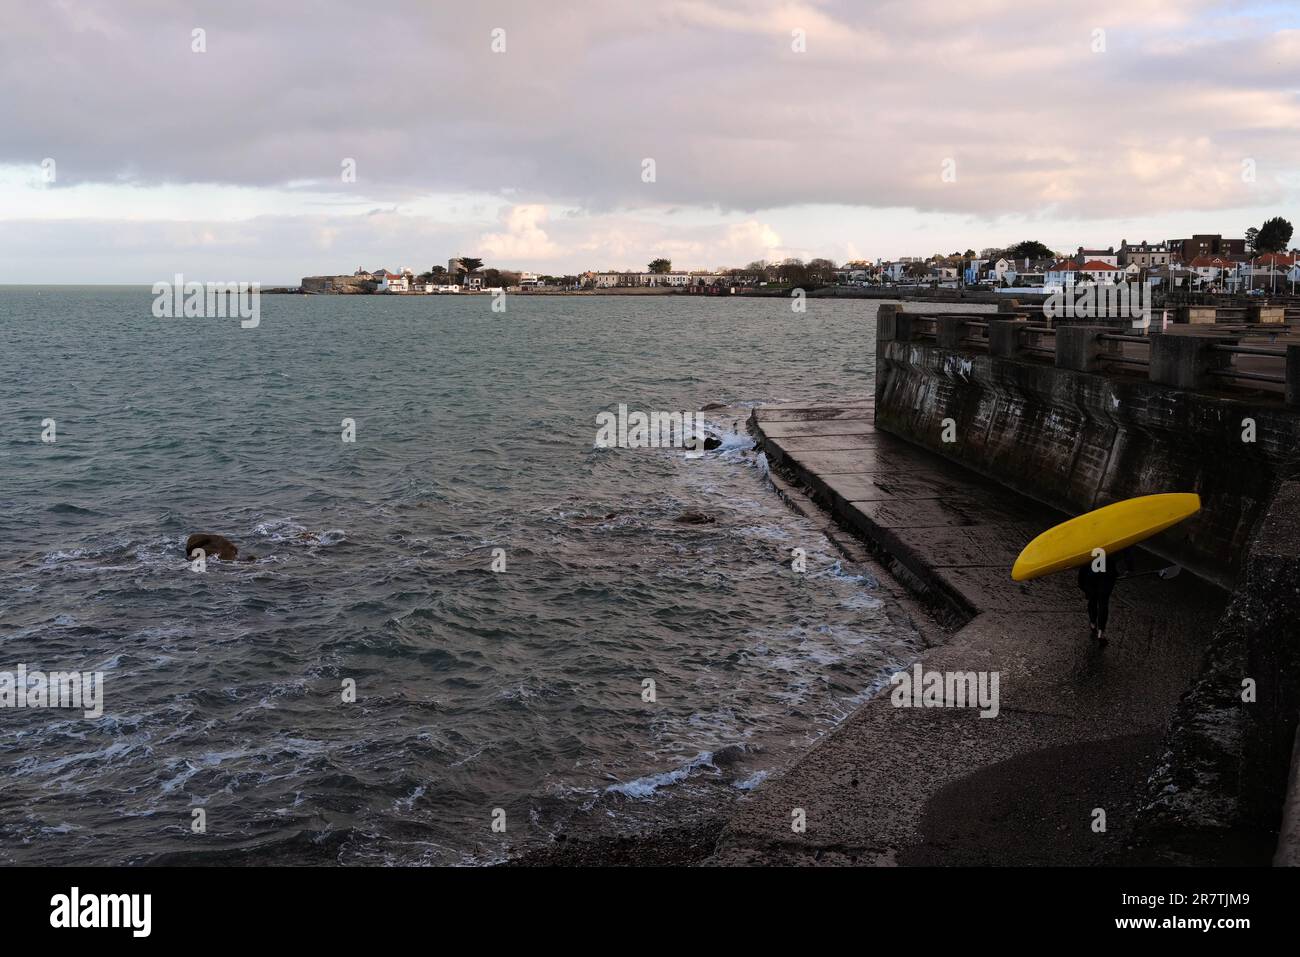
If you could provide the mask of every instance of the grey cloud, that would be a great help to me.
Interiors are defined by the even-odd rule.
[[[624,0],[573,4],[392,2],[375,8],[336,0],[313,3],[62,2],[12,5],[0,43],[0,162],[59,161],[60,181],[211,182],[269,186],[309,180],[386,204],[426,191],[482,192],[594,209],[683,205],[746,211],[809,203],[901,206],[982,215],[1043,210],[1097,216],[1281,200],[1286,190],[1269,171],[1295,170],[1300,110],[1282,78],[1296,38],[1247,19],[1222,39],[1203,35],[1216,3],[1099,0],[1090,5],[916,1],[869,4],[678,0],[652,5]],[[1245,156],[1256,158],[1262,174],[1248,192],[1232,173]],[[338,173],[345,156],[358,161],[358,184],[344,187]],[[1093,55],[1088,43],[1094,27],[1107,28],[1108,52]],[[207,30],[207,53],[190,53],[190,30]],[[490,31],[505,28],[509,52],[491,53]],[[657,160],[657,183],[640,182],[642,158]],[[807,30],[808,53],[790,51],[793,28]],[[941,182],[941,163],[956,160],[957,181]]]

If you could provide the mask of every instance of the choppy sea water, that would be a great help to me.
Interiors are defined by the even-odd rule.
[[[244,331],[234,319],[154,319],[148,288],[9,288],[0,294],[0,667],[104,672],[104,712],[0,708],[0,862],[472,863],[499,860],[568,827],[643,828],[744,792],[802,752],[913,654],[919,638],[867,569],[844,562],[810,524],[781,505],[743,424],[755,403],[864,397],[872,388],[874,302],[810,300],[803,315],[781,299],[512,297],[503,316],[483,297],[262,297],[261,326]],[[725,444],[702,457],[674,449],[596,449],[596,414],[621,404],[651,412],[727,406],[706,416]],[[222,533],[258,559],[190,571],[182,545],[190,532]],[[716,517],[706,526],[675,522],[688,509]],[[807,549],[807,573],[791,571],[794,547]],[[342,419],[356,420],[356,443],[341,441]],[[55,419],[55,443],[42,442],[44,419]],[[495,548],[505,549],[506,570],[491,571]],[[644,679],[655,681],[655,702],[643,701]]]

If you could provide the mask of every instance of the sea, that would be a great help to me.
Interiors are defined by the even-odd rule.
[[[875,301],[810,299],[801,313],[787,299],[669,296],[508,296],[500,313],[489,296],[262,296],[255,329],[228,318],[157,318],[149,287],[0,287],[0,864],[493,864],[567,836],[640,833],[720,813],[787,766],[916,656],[921,636],[872,569],[850,562],[775,493],[745,421],[756,404],[864,399],[872,393]],[[703,412],[715,449],[601,447],[597,416],[622,406],[647,412]],[[16,685],[58,672],[100,677],[98,709],[32,706]],[[193,532],[225,535],[251,560],[190,562],[183,546]]]

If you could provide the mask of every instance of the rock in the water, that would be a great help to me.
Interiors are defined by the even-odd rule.
[[[202,549],[207,557],[214,557],[226,561],[234,561],[238,554],[238,547],[228,539],[222,536],[208,533],[197,533],[192,535],[187,539],[185,548],[187,557],[192,559],[195,549]]]
[[[687,511],[678,516],[675,521],[680,523],[701,525],[714,523],[716,519],[715,517],[706,513],[695,511]]]
[[[709,433],[704,439],[704,451],[710,451],[722,446],[722,439]]]
[[[721,769],[734,765],[744,757],[745,749],[742,745],[734,744],[723,747],[713,753],[712,760],[713,765]]]
[[[715,403],[709,403],[701,407],[699,411],[712,411],[726,408],[725,404],[713,402]]]

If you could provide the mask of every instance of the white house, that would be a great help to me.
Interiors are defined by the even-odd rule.
[[[1099,262],[1115,267],[1119,266],[1119,256],[1113,247],[1102,250],[1090,250],[1079,247],[1075,257],[1076,262],[1082,263]]]
[[[1110,284],[1117,282],[1122,278],[1123,272],[1116,264],[1100,260],[1088,260],[1079,267],[1078,272],[1098,282]]]
[[[399,275],[385,272],[382,276],[378,288],[378,292],[411,292],[410,276],[405,275]]]
[[[891,262],[884,264],[883,268],[884,274],[892,282],[897,283],[903,278],[911,259]]]
[[[683,271],[663,274],[642,274],[644,285],[653,286],[661,286],[684,287],[690,284],[690,274]]]
[[[1044,287],[1061,287],[1074,283],[1077,275],[1077,270],[1073,260],[1063,259],[1053,263],[1044,273]]]
[[[1216,256],[1197,256],[1186,264],[1186,268],[1196,274],[1196,281],[1203,284],[1217,284],[1225,274],[1235,271],[1235,264]]]
[[[988,262],[987,279],[995,284],[1000,284],[1010,271],[1014,275],[1015,267],[1015,263],[1013,259],[1005,257],[1001,257]]]

